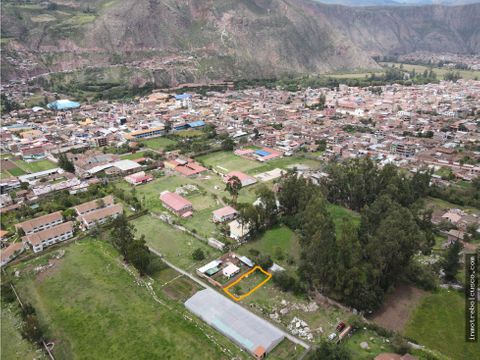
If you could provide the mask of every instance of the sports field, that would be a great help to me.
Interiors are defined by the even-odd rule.
[[[229,151],[220,151],[197,157],[196,159],[205,165],[210,166],[217,171],[223,173],[227,173],[231,171],[240,171],[252,175],[254,175],[277,168],[286,169],[294,165],[302,165],[314,168],[318,168],[320,164],[317,160],[308,159],[298,156],[284,157],[270,160],[264,163],[238,156]]]
[[[48,160],[44,159],[45,160],[41,160],[33,162],[27,162],[23,160],[19,160],[15,161],[15,164],[21,169],[28,172],[33,173],[47,170],[52,169],[58,167],[58,165]]]
[[[133,160],[138,159],[142,157],[144,157],[144,151],[137,151],[139,152],[124,154],[120,155],[121,159],[124,160]]]
[[[467,343],[465,340],[465,302],[462,294],[452,290],[446,290],[442,289],[436,293],[426,296],[415,310],[406,326],[405,335],[415,340],[433,350],[438,351],[451,358],[457,360],[477,359],[480,358],[480,346],[476,343]]]
[[[148,290],[144,279],[138,278],[130,267],[126,268],[117,253],[108,243],[91,240],[86,240],[64,248],[66,253],[53,267],[35,276],[32,265],[21,265],[21,277],[15,280],[22,298],[31,302],[36,308],[41,322],[48,327],[47,338],[55,340],[54,355],[58,359],[230,359],[236,356],[243,359],[248,357],[225,338],[204,324],[189,315],[181,300],[195,289],[195,285],[188,285],[190,281],[168,270],[164,275],[162,270],[147,281],[153,284],[153,290]],[[179,289],[176,293],[164,289]],[[176,287],[176,281],[180,281],[180,286]]]
[[[154,138],[140,141],[146,146],[144,147],[149,148],[155,150],[164,150],[168,145],[172,145],[176,143],[175,141],[165,137],[156,137],[158,138]]]

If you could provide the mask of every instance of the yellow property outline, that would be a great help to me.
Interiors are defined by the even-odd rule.
[[[243,274],[237,279],[233,282],[224,287],[223,286],[223,291],[236,301],[239,301],[248,296],[258,289],[271,279],[272,275],[266,271],[260,266],[257,265],[247,272]],[[230,288],[252,273],[256,271],[257,269],[259,270],[267,276],[267,278],[247,293],[237,297],[230,292],[229,289]]]

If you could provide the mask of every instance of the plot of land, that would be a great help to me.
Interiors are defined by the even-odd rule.
[[[331,215],[334,222],[337,234],[337,236],[340,230],[341,230],[343,225],[345,221],[352,222],[355,226],[359,226],[360,222],[360,214],[354,211],[350,210],[338,205],[332,204],[328,204],[327,208]]]
[[[426,292],[413,286],[401,285],[396,287],[395,291],[385,300],[381,309],[377,312],[373,318],[374,322],[383,327],[390,330],[401,332],[409,319],[412,312],[420,302],[423,296],[425,296]]]
[[[42,351],[37,349],[27,340],[23,338],[20,332],[21,326],[21,319],[17,303],[7,304],[2,301],[1,306],[1,343],[2,347],[1,352],[1,359],[46,359]]]
[[[285,226],[277,226],[268,230],[258,239],[249,242],[239,248],[238,252],[247,256],[247,257],[251,256],[251,250],[257,250],[261,254],[269,254],[275,262],[284,267],[289,267],[289,261],[298,261],[300,254],[300,247],[298,238],[294,232]]]
[[[465,340],[465,304],[463,295],[455,291],[441,290],[436,293],[426,296],[413,313],[406,326],[405,335],[415,340],[433,350],[436,350],[454,359],[476,359],[480,358],[480,346],[476,343],[467,343]]]
[[[48,170],[53,168],[58,167],[58,165],[48,160],[41,160],[33,162],[27,162],[23,160],[18,160],[14,162],[18,167],[25,171],[32,173]]]
[[[450,71],[459,72],[461,77],[465,79],[469,79],[480,78],[480,71],[468,70],[460,70],[443,68],[433,67],[433,71],[437,74],[437,79],[443,79],[445,74]],[[421,65],[403,64],[403,69],[407,71],[412,71],[414,68],[417,74],[422,73],[426,70],[429,71],[430,69],[429,67]],[[394,65],[398,68],[400,64],[398,63],[381,63],[381,65],[385,65],[389,66]]]
[[[193,251],[198,248],[202,249],[208,259],[219,256],[220,252],[210,247],[203,242],[179,230],[175,229],[159,220],[147,215],[136,219],[132,221],[137,230],[138,235],[144,234],[148,245],[162,254],[165,258],[181,268],[188,269],[193,269],[206,262],[206,260],[200,261],[193,260],[192,255]]]
[[[155,150],[164,150],[168,145],[172,145],[176,143],[175,141],[165,137],[156,137],[158,138],[154,138],[141,141],[145,146],[146,147]]]
[[[68,246],[65,255],[48,274],[40,280],[30,271],[24,268],[20,269],[22,276],[15,281],[22,297],[33,303],[42,323],[48,326],[47,336],[55,341],[54,355],[60,359],[88,358],[97,359],[228,359],[236,356],[247,358],[243,353],[225,338],[197,320],[184,317],[187,313],[182,303],[172,299],[180,299],[194,289],[188,286],[174,287],[179,292],[168,295],[168,290],[158,291],[164,284],[165,277],[153,275],[154,289],[157,295],[157,302],[142,282],[144,280],[136,280],[134,273],[127,271],[117,253],[108,243],[90,240]],[[168,273],[166,277],[169,278],[174,274]]]
[[[121,155],[121,159],[129,160],[133,160],[138,159],[142,157],[144,157],[144,151],[137,151],[139,152],[125,154]]]
[[[351,338],[349,338],[345,341],[346,347],[350,350],[352,355],[352,359],[359,360],[369,360],[373,359],[377,355],[384,352],[388,352],[392,353],[394,350],[390,343],[386,341],[388,339],[381,337],[371,330],[367,330],[361,329],[355,333]],[[359,344],[363,342],[367,342],[369,349],[362,349]]]

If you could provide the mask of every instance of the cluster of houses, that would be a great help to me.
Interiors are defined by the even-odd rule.
[[[41,216],[16,224],[17,235],[21,238],[21,241],[11,243],[1,252],[1,265],[5,265],[25,249],[30,248],[35,253],[42,252],[45,248],[72,238],[73,238],[76,228],[76,223],[71,220],[66,222],[61,210],[53,213]],[[115,204],[113,196],[110,195],[103,198],[87,202],[73,207],[76,214],[76,221],[80,228],[84,230],[89,230],[96,226],[103,224],[109,220],[123,213],[123,207],[119,204]]]

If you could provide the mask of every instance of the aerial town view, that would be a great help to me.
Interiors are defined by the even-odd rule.
[[[480,181],[480,2],[470,0],[5,0],[1,1],[1,117],[0,132],[1,360],[137,359],[404,360],[480,360],[479,323]]]

